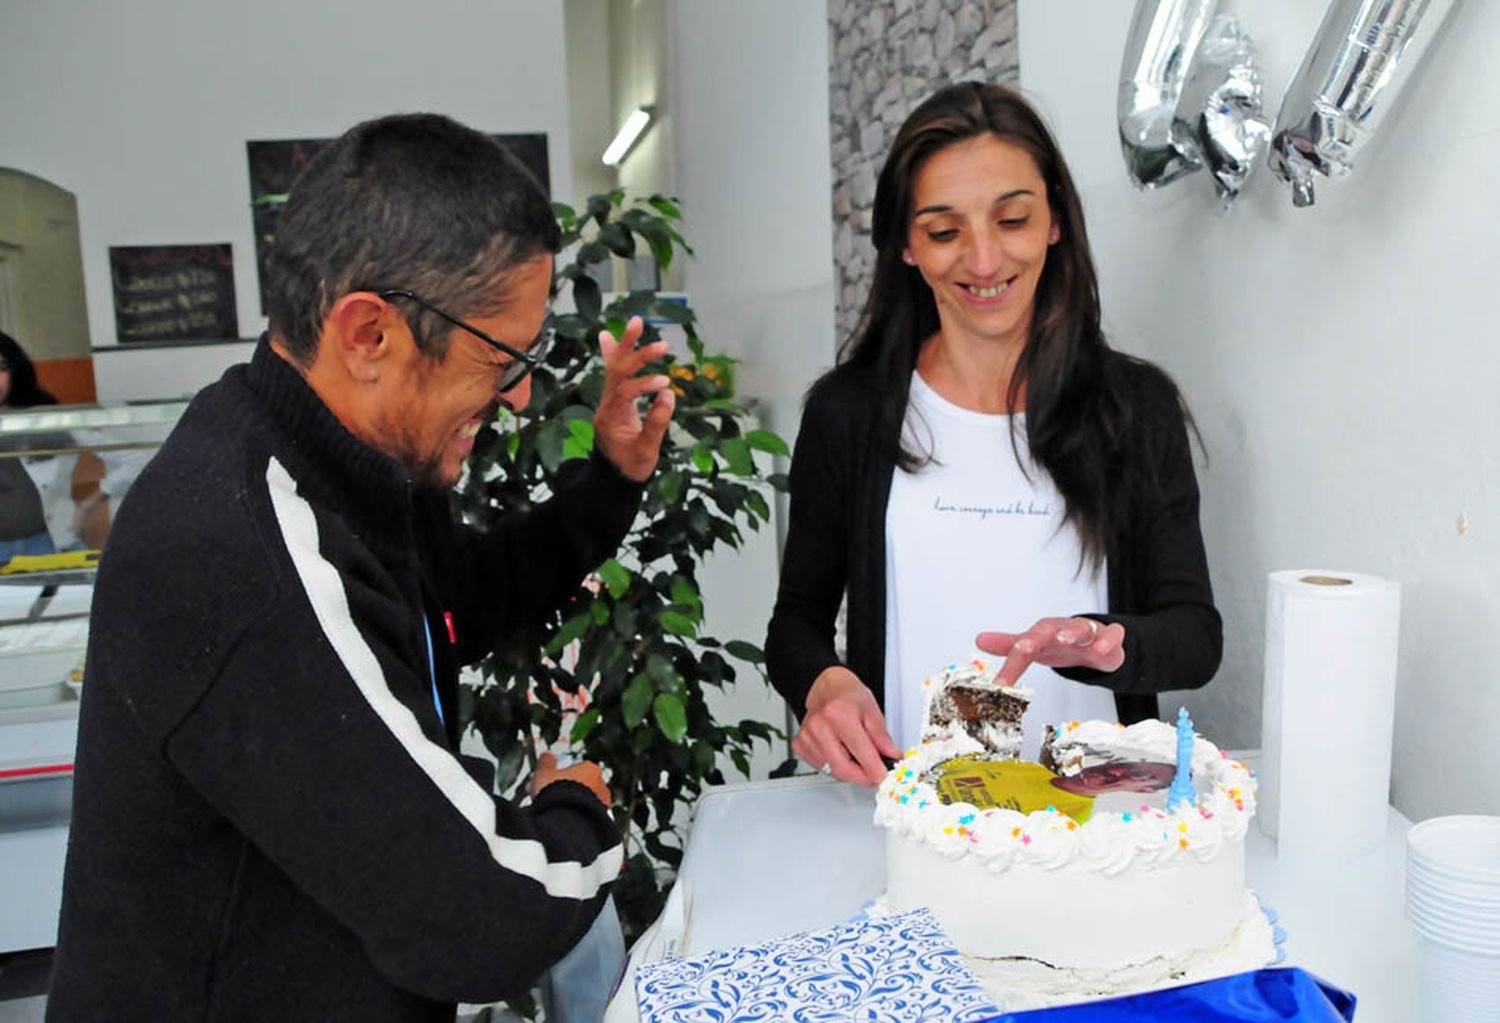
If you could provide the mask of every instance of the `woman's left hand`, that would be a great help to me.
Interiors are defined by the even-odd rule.
[[[1104,624],[1089,618],[1042,618],[1023,633],[984,632],[976,638],[977,646],[989,654],[1006,657],[996,680],[1001,685],[1014,685],[1033,662],[1049,667],[1084,667],[1103,672],[1113,672],[1123,664],[1125,628],[1118,623]]]

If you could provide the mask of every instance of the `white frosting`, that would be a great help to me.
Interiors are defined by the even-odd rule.
[[[1151,962],[1171,963],[1232,944],[1246,917],[1242,839],[1255,806],[1255,775],[1202,738],[1195,740],[1191,766],[1199,797],[1172,812],[1147,806],[1119,813],[1096,808],[1083,825],[1051,808],[1028,813],[1005,809],[982,810],[965,803],[945,805],[925,778],[937,764],[980,751],[980,744],[962,733],[927,740],[896,765],[879,788],[875,820],[887,828],[888,900],[894,909],[929,906],[962,954],[990,959],[1030,957],[1052,972],[1082,971],[1091,978],[1140,969]],[[1060,726],[1064,740],[1171,762],[1176,756],[1177,730],[1161,721],[1147,721],[1127,728],[1102,721]],[[1264,952],[1254,966],[1270,959],[1269,939]]]
[[[960,733],[927,741],[911,751],[888,774],[878,789],[875,822],[954,857],[971,856],[998,872],[1020,863],[1056,867],[1067,862],[1107,874],[1118,874],[1137,862],[1166,867],[1185,859],[1206,862],[1217,856],[1227,843],[1241,843],[1255,807],[1256,782],[1253,772],[1199,736],[1193,745],[1192,772],[1202,794],[1196,806],[1180,805],[1174,813],[1155,808],[1123,813],[1096,812],[1081,826],[1062,814],[1047,811],[979,810],[968,804],[943,805],[934,787],[922,779],[930,769],[950,759],[982,751],[979,743]],[[1061,726],[1069,741],[1125,746],[1168,761],[1175,757],[1176,730],[1163,722],[1150,720],[1126,727],[1102,721]]]
[[[1075,1003],[1200,982],[1261,968],[1275,957],[1272,928],[1253,895],[1243,895],[1244,916],[1225,944],[1173,956],[1155,956],[1148,960],[1111,969],[1056,968],[1028,959],[989,959],[963,955],[964,962],[1001,1011],[1014,1012]]]

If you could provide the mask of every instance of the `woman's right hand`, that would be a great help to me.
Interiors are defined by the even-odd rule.
[[[901,753],[889,735],[879,706],[872,692],[846,667],[834,666],[824,670],[815,680],[806,701],[807,711],[792,744],[793,751],[809,765],[840,780],[873,787],[879,784],[887,772],[883,758],[900,759]]]

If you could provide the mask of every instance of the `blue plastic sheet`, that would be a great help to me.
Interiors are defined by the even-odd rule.
[[[1277,968],[1256,971],[1180,987],[1071,1006],[1006,1014],[994,1018],[987,1023],[1193,1023],[1347,1023],[1353,1022],[1356,997],[1297,968]]]

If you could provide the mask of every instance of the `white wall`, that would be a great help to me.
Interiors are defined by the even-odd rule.
[[[555,198],[577,208],[589,196],[610,191],[616,186],[616,172],[602,163],[602,154],[619,126],[613,123],[611,37],[608,27],[611,20],[611,0],[563,0],[569,94],[568,118],[572,153],[572,192],[555,192]]]
[[[748,5],[731,0],[683,0],[672,7],[673,99],[676,133],[676,183],[696,257],[684,264],[685,286],[712,342],[744,360],[738,379],[742,392],[761,401],[766,425],[790,439],[796,432],[802,394],[814,378],[832,364],[834,355],[831,184],[829,153],[826,4],[804,0],[783,0]]]
[[[779,0],[750,4],[729,0],[680,0],[669,7],[668,30],[675,183],[685,217],[684,232],[698,255],[683,265],[683,280],[709,346],[740,358],[736,380],[741,396],[755,399],[763,425],[793,442],[803,392],[835,357],[826,3],[807,0]],[[707,567],[706,608],[716,633],[762,643],[775,594],[777,554],[773,538],[763,531],[740,556],[728,555]],[[736,689],[730,714],[781,721],[783,703],[754,684]]]
[[[240,330],[252,337],[261,327],[250,213],[245,141],[334,136],[361,119],[397,111],[439,111],[487,132],[547,131],[554,192],[572,195],[562,5],[514,0],[431,0],[421,5],[375,0],[353,5],[264,0],[253,4],[78,0],[53,4],[0,0],[0,163],[39,175],[77,194],[92,343],[114,344],[115,332],[107,250],[109,246],[230,241],[234,248]],[[175,394],[206,381],[163,380],[164,393]]]
[[[1213,684],[1185,699],[1203,731],[1234,746],[1259,740],[1266,573],[1279,568],[1327,567],[1384,574],[1404,585],[1392,793],[1395,804],[1413,818],[1453,812],[1500,812],[1500,779],[1490,751],[1500,692],[1492,677],[1500,660],[1500,358],[1493,315],[1493,268],[1500,265],[1500,198],[1492,184],[1500,156],[1500,67],[1494,59],[1500,3],[1461,3],[1348,178],[1318,182],[1316,206],[1293,210],[1288,189],[1262,169],[1233,209],[1222,213],[1203,174],[1153,193],[1136,192],[1126,179],[1114,121],[1117,72],[1132,4],[1077,0],[1020,0],[1021,82],[1048,115],[1081,186],[1099,272],[1106,323],[1115,345],[1158,360],[1181,383],[1206,438],[1210,461],[1201,471],[1204,528],[1227,639],[1225,662]],[[1319,22],[1323,5],[1297,0],[1228,3],[1264,50],[1268,106],[1273,114]],[[1329,721],[1330,751],[1337,755],[1339,721]]]
[[[653,122],[616,170],[618,185],[633,195],[672,194],[675,189],[675,96],[669,83],[672,41],[668,29],[668,0],[631,0],[627,3],[612,2],[608,24],[610,56],[610,94],[609,133],[606,143],[638,107],[654,106]]]

